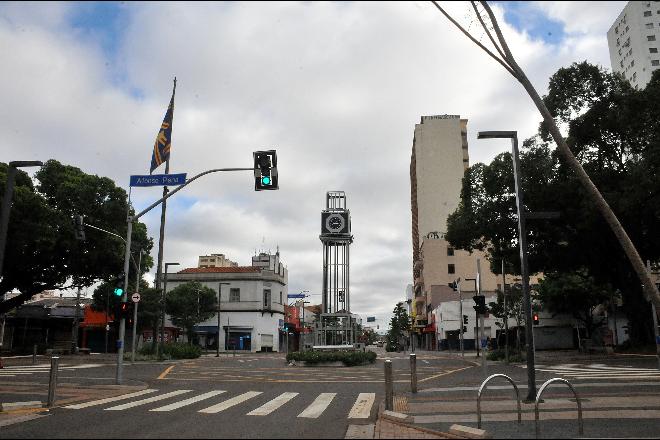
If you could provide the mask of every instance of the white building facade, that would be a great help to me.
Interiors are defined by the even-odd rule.
[[[643,89],[649,82],[654,71],[660,68],[660,1],[629,1],[610,28],[607,33],[607,37],[612,70],[625,76],[633,86]]]
[[[168,274],[167,292],[186,282],[196,281],[220,294],[220,329],[218,333],[218,314],[210,319],[197,325],[194,330],[200,336],[200,344],[207,348],[215,348],[219,339],[221,351],[280,351],[284,343],[284,315],[288,292],[288,271],[280,261],[279,252],[274,255],[261,254],[253,258],[253,266],[209,267],[189,268],[174,274]]]

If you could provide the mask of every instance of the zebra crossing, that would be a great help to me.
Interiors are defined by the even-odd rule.
[[[550,373],[562,377],[578,380],[628,380],[651,379],[660,380],[660,370],[649,368],[638,368],[626,366],[610,366],[603,364],[572,364],[549,365],[536,365],[536,371]],[[523,369],[527,366],[521,366]]]
[[[38,374],[43,373],[49,373],[50,369],[50,364],[35,364],[37,365],[19,366],[6,366],[0,369],[0,379],[7,377],[14,377]],[[69,371],[81,369],[86,369],[100,367],[103,365],[99,364],[81,364],[79,365],[59,366],[59,371]]]
[[[219,396],[226,397],[228,392],[224,390],[217,390],[209,391],[190,397],[194,390],[186,389],[179,389],[162,393],[155,389],[147,389],[140,391],[109,398],[65,406],[64,409],[79,410],[95,407],[103,407],[103,411],[123,411],[138,407],[145,407],[153,404],[157,407],[151,407],[147,412],[170,412],[205,402],[204,405],[208,405],[210,400]],[[293,401],[306,397],[296,392],[285,392],[277,395],[261,405],[256,407],[250,403],[253,399],[265,393],[260,391],[247,391],[202,408],[196,407],[196,412],[203,414],[217,414],[234,407],[245,405],[246,415],[259,417],[268,416]],[[304,408],[296,417],[302,419],[319,419],[331,405],[336,401],[337,393],[320,393],[315,399]],[[347,419],[369,419],[376,397],[375,393],[359,393],[347,414]],[[159,402],[180,397],[184,399],[171,402],[161,407]]]

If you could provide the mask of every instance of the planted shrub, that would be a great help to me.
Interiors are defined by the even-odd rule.
[[[165,359],[194,359],[200,357],[202,352],[201,347],[192,345],[185,343],[167,343],[163,345],[162,357]],[[146,358],[156,356],[156,351],[152,349],[152,345],[149,344],[142,347],[138,352],[141,355]]]
[[[341,351],[334,351],[330,352],[320,351],[307,351],[305,352],[297,352],[289,353],[286,358],[289,361],[305,362],[312,365],[320,363],[331,362],[341,362],[347,366],[355,366],[375,362],[377,356],[375,352]]]

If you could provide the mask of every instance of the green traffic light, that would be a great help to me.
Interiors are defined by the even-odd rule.
[[[269,176],[263,176],[261,180],[263,185],[269,185],[271,184],[271,180]]]
[[[117,296],[122,296],[123,294],[123,289],[119,287],[118,287],[114,289],[114,294]]]

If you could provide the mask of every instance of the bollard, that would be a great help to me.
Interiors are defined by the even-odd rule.
[[[413,352],[413,354],[410,354],[410,358],[411,380],[411,392],[413,393],[417,393],[417,382],[416,361],[416,356]]]
[[[38,345],[34,344],[33,349],[32,364],[35,365],[37,361],[36,362],[37,352],[37,346]]]
[[[54,355],[51,359],[50,375],[49,382],[48,394],[47,407],[52,407],[55,401],[56,394],[57,380],[58,371],[59,363],[59,357]]]
[[[392,370],[392,364],[391,360],[387,360],[384,362],[385,374],[385,409],[392,411],[393,409],[393,393]]]

